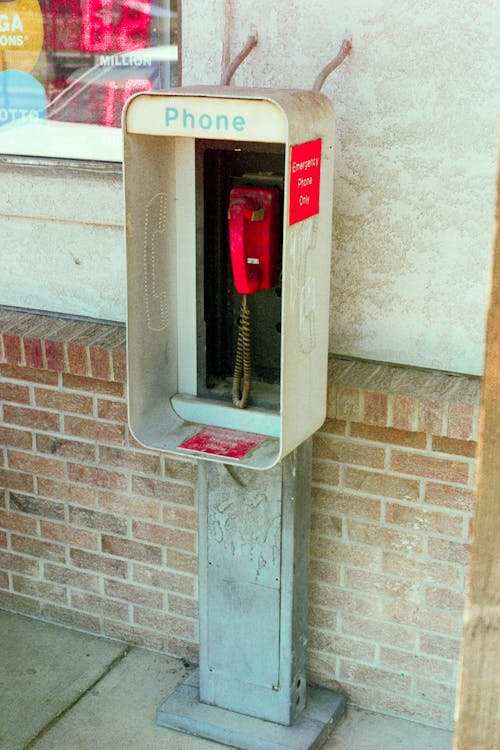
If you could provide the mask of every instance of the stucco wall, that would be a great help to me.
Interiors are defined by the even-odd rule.
[[[321,67],[335,55],[346,32],[353,35],[354,53],[328,80],[323,91],[332,98],[337,112],[337,134],[330,351],[340,354],[476,374],[482,370],[485,317],[490,272],[496,157],[495,69],[494,0],[459,1],[359,0],[266,3],[262,0],[183,0],[183,83],[219,83],[223,63],[240,50],[249,33],[258,30],[259,44],[235,76],[235,84],[310,88]],[[119,320],[125,317],[125,282],[121,188],[119,175],[34,167],[15,170],[8,163],[1,168],[0,223],[4,240],[0,245],[0,303]]]
[[[238,53],[250,33],[258,32],[259,44],[234,77],[234,84],[310,88],[318,72],[337,53],[344,35],[352,34],[354,49],[348,60],[326,81],[323,91],[332,98],[337,115],[330,351],[342,354],[476,374],[482,369],[486,306],[490,274],[496,167],[496,111],[494,1],[420,0],[316,0],[309,2],[268,3],[263,0],[242,0],[238,4],[213,0],[183,0],[183,83],[219,83],[222,61]]]

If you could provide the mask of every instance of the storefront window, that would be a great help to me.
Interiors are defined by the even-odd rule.
[[[124,103],[133,93],[174,86],[177,82],[177,2],[172,0],[46,0],[0,0],[0,153],[117,160],[121,156],[120,121]]]

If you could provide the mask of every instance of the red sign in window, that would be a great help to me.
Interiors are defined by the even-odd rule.
[[[296,145],[291,148],[290,169],[290,190],[289,221],[290,225],[297,223],[319,213],[320,180],[321,162],[321,139]]]

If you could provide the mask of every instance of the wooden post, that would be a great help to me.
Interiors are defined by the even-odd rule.
[[[482,394],[476,485],[476,510],[474,519],[472,551],[464,616],[464,632],[456,712],[457,718],[454,750],[498,750],[500,746],[500,487],[500,456],[498,435],[500,430],[500,248],[498,215],[500,203],[497,203],[497,228],[494,255],[492,285],[488,318],[485,369]]]

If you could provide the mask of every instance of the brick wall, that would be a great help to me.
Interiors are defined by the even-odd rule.
[[[0,607],[197,660],[197,555],[196,464],[145,450],[135,443],[126,426],[124,328],[0,310]],[[314,442],[309,661],[310,679],[325,685],[340,683],[358,705],[440,726],[450,726],[452,720],[471,514],[478,384],[476,379],[336,360],[331,364],[328,418]]]

